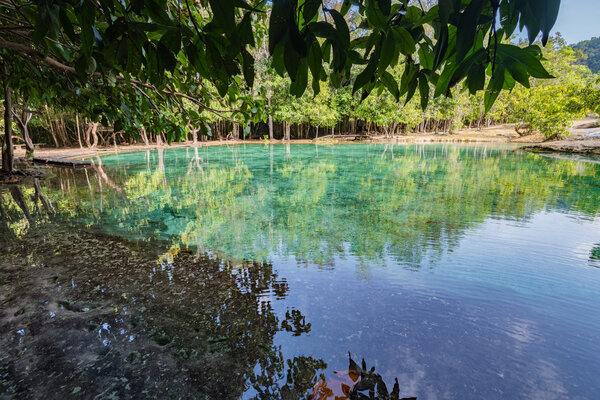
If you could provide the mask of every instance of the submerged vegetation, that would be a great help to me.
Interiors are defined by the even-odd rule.
[[[46,224],[23,233],[9,244],[1,244],[0,273],[3,289],[1,300],[4,311],[0,320],[0,340],[2,345],[0,389],[5,396],[58,399],[75,396],[86,398],[103,394],[121,398],[141,398],[145,397],[231,399],[240,398],[250,385],[259,393],[270,393],[273,398],[281,398],[276,393],[285,393],[291,400],[306,397],[317,380],[317,372],[327,367],[323,361],[306,356],[285,360],[280,350],[273,342],[273,336],[285,325],[297,329],[295,319],[280,319],[262,296],[274,289],[282,300],[287,294],[286,284],[268,263],[245,263],[234,267],[227,263],[181,252],[161,260],[158,254],[153,257],[154,248],[143,243],[137,245],[113,238]],[[275,379],[279,373],[288,379]]]
[[[598,359],[589,360],[577,352],[561,361],[562,346],[542,346],[565,336],[575,351],[597,332],[595,302],[581,308],[586,298],[597,296],[597,215],[599,210],[598,163],[546,157],[494,146],[355,144],[351,145],[260,145],[165,149],[95,158],[90,169],[52,168],[50,177],[0,189],[0,303],[0,345],[0,390],[10,397],[92,397],[105,393],[119,398],[182,397],[233,399],[362,399],[361,394],[382,400],[434,393],[464,394],[467,381],[488,398],[506,398],[505,393],[563,393],[560,388],[547,389],[546,358],[557,359],[549,368],[569,376],[583,365],[592,372]],[[565,228],[552,233],[555,241],[533,253],[522,235],[532,229],[535,235],[547,228],[544,219]],[[575,375],[564,390],[585,398],[594,391],[595,376]],[[569,291],[570,303],[561,295],[581,273],[587,276],[580,291]],[[587,331],[562,314],[573,315],[574,306],[586,316]],[[347,352],[376,366],[377,371],[346,359]],[[507,377],[485,369],[490,356]],[[471,303],[448,292],[464,290],[465,284]],[[489,244],[508,239],[509,251]],[[477,362],[466,364],[461,355],[468,351]],[[566,240],[582,244],[574,255]],[[545,307],[541,316],[526,307]],[[578,239],[581,228],[592,233]],[[514,305],[514,297],[527,306]]]
[[[418,266],[425,257],[438,258],[456,243],[464,232],[490,216],[498,215],[511,220],[526,221],[544,209],[573,209],[592,218],[600,208],[593,183],[600,172],[597,164],[554,159],[495,147],[459,146],[407,146],[389,145],[295,146],[292,153],[284,146],[259,146],[220,148],[168,149],[95,158],[91,171],[56,170],[60,176],[47,182],[44,195],[62,219],[98,229],[104,232],[142,240],[166,240],[184,248],[200,249],[234,260],[267,260],[270,254],[293,255],[303,262],[325,266],[333,264],[336,257],[353,254],[370,263],[378,262],[385,253],[401,265]],[[16,233],[30,226],[22,217],[10,223]],[[35,199],[36,190],[32,185],[16,198]],[[13,200],[8,215],[24,215]],[[27,211],[43,207],[29,204]],[[423,244],[422,237],[433,239]]]

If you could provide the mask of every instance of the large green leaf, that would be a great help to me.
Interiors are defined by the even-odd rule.
[[[377,1],[375,0],[367,0],[366,4],[366,11],[367,21],[369,25],[380,30],[382,32],[386,30],[387,26],[387,20],[381,10]]]
[[[491,108],[495,102],[501,91],[504,85],[505,75],[505,71],[502,66],[498,66],[494,72],[492,77],[489,82],[484,98],[485,113],[489,112]]]
[[[478,23],[481,13],[487,2],[486,0],[472,0],[460,17],[457,29],[456,44],[456,54],[457,62],[461,62],[471,49],[474,43],[477,32]]]
[[[499,44],[497,47],[499,55],[508,60],[516,61],[524,66],[527,71],[532,77],[542,79],[547,79],[554,78],[545,69],[536,55],[539,51],[539,48],[532,46],[528,48],[522,48],[518,46],[507,44]]]
[[[294,9],[294,0],[278,0],[273,2],[270,20],[269,21],[269,50],[272,55],[275,49],[275,48],[284,38],[288,30],[289,24],[291,23]],[[216,2],[220,0],[212,0]]]
[[[419,78],[419,86],[421,102],[421,109],[424,110],[427,108],[429,101],[430,89],[429,82],[426,76],[422,74]]]
[[[334,9],[330,9],[329,12],[334,20],[337,32],[340,40],[342,44],[346,47],[348,47],[350,42],[350,34],[348,26],[344,18],[338,11]]]
[[[235,17],[233,4],[232,0],[208,0],[213,13],[214,19],[223,31],[230,34],[234,32],[235,26]]]
[[[297,67],[297,73],[290,86],[290,93],[297,97],[301,97],[305,91],[307,86],[308,80],[308,65],[306,59],[302,59]]]
[[[380,80],[382,83],[398,102],[400,95],[398,85],[396,81],[390,73],[386,71],[385,71],[380,75]]]
[[[360,73],[355,80],[353,87],[353,93],[364,87],[369,82],[374,79],[378,64],[380,51],[376,50],[372,55],[367,65],[364,70]]]
[[[401,53],[408,55],[415,53],[416,49],[415,41],[411,34],[404,28],[400,27],[395,27],[391,29]]]
[[[248,87],[252,88],[254,85],[254,59],[248,51],[244,50],[242,51],[243,61],[243,70],[244,78],[248,86]]]

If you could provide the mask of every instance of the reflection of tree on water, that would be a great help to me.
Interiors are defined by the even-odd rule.
[[[43,193],[38,177],[31,182],[20,185],[10,185],[0,191],[0,217],[5,230],[11,233],[16,233],[14,228],[18,225],[22,228],[29,227],[36,224],[36,219],[40,219],[54,215],[55,209],[51,200]],[[5,196],[9,197],[9,193],[12,201],[6,201]],[[30,201],[27,200],[27,194]]]
[[[260,399],[316,399],[313,394],[325,378],[318,372],[328,367],[322,360],[304,356],[285,359],[280,348],[274,345],[274,335],[281,330],[300,335],[310,332],[311,324],[299,310],[292,308],[282,316],[275,315],[271,302],[288,297],[289,286],[268,263],[245,262],[237,266],[221,261],[195,256],[175,246],[157,260],[150,256],[156,247],[143,245],[134,252],[117,239],[82,232],[51,223],[42,212],[29,215],[36,223],[21,231],[19,237],[1,243],[0,265],[13,265],[21,270],[20,274],[7,276],[8,290],[17,290],[16,280],[28,290],[22,293],[8,293],[5,308],[25,310],[0,321],[1,330],[6,333],[0,343],[7,352],[1,362],[15,366],[20,358],[11,339],[14,332],[26,332],[19,337],[30,359],[27,371],[11,367],[5,380],[14,383],[15,393],[26,395],[35,391],[48,393],[50,386],[57,397],[64,397],[77,387],[86,398],[108,390],[125,398],[129,389],[156,397],[173,396],[236,399],[241,397]],[[15,199],[0,191],[2,227],[29,222]],[[18,197],[30,209],[37,195]],[[41,285],[49,276],[57,287]],[[46,307],[56,306],[50,318]],[[35,192],[35,188],[18,189],[22,192]],[[112,376],[127,378],[114,383]],[[40,307],[39,296],[48,300]],[[41,270],[30,265],[44,265]]]
[[[304,333],[309,333],[311,330],[311,324],[306,322],[305,318],[300,311],[296,310],[286,311],[285,319],[281,325],[281,329],[293,333],[293,336],[299,336]]]
[[[600,268],[600,243],[593,248],[592,249],[590,253],[590,261],[595,264],[597,264]]]
[[[2,243],[0,265],[18,262],[54,266],[52,282],[72,281],[72,285],[61,285],[61,290],[34,286],[37,278],[33,276],[27,293],[57,298],[58,309],[48,322],[47,312],[38,313],[36,303],[22,305],[25,296],[10,295],[6,307],[33,311],[0,322],[2,330],[27,332],[21,337],[31,359],[28,373],[10,367],[9,380],[15,384],[17,393],[27,393],[45,383],[73,391],[69,377],[78,377],[72,385],[83,389],[87,398],[110,388],[100,386],[113,374],[127,378],[127,386],[139,392],[150,389],[149,396],[172,396],[238,399],[252,384],[255,393],[268,390],[260,385],[274,378],[270,390],[289,393],[294,398],[303,398],[315,383],[318,369],[327,367],[322,361],[309,358],[285,360],[273,342],[274,336],[283,326],[294,326],[299,331],[306,327],[305,318],[296,310],[293,318],[280,321],[270,302],[287,296],[289,288],[269,264],[246,262],[235,267],[223,262],[194,256],[178,250],[157,263],[150,258],[134,254],[116,240],[62,228],[56,225],[38,223],[22,232],[21,238]],[[27,219],[16,201],[2,194],[2,225],[8,227],[7,218],[14,222]],[[33,337],[27,333],[38,324],[46,326]],[[63,338],[69,341],[69,353],[61,354]],[[110,390],[124,396],[125,383]],[[2,343],[2,347],[12,354],[12,344]],[[29,267],[13,279],[24,279]],[[97,347],[106,346],[108,350],[95,355]],[[18,358],[8,360],[8,366],[17,364]],[[86,359],[73,370],[76,360]],[[80,382],[85,375],[94,381]],[[12,289],[17,287],[9,280],[6,284]],[[139,254],[153,253],[150,247]],[[156,368],[162,372],[156,379]],[[8,333],[3,340],[13,337]]]
[[[1,191],[0,193],[0,221],[2,224],[2,231],[7,233],[6,234],[12,233],[8,224],[8,216],[5,210],[4,209],[4,197]]]
[[[51,201],[43,192],[40,185],[39,179],[34,179],[34,187],[35,191],[31,198],[34,205],[37,213],[40,214],[41,212],[37,201],[41,202],[45,212],[49,215],[56,213]]]
[[[365,270],[359,272],[368,277],[367,267],[389,256],[405,266],[418,269],[427,260],[434,262],[457,244],[465,231],[490,218],[526,220],[542,210],[576,210],[593,216],[600,207],[594,183],[600,173],[597,165],[476,147],[428,146],[343,146],[318,152],[299,146],[301,156],[285,148],[256,146],[246,148],[237,146],[226,149],[195,148],[184,153],[173,150],[149,153],[132,164],[112,165],[100,171],[120,190],[104,190],[105,206],[100,211],[96,205],[97,196],[89,193],[76,177],[63,174],[49,185],[68,187],[76,191],[63,199],[75,204],[84,203],[90,207],[80,207],[77,216],[85,223],[101,225],[125,235],[143,238],[155,237],[177,241],[187,247],[205,248],[236,259],[268,259],[272,254],[292,255],[300,262],[334,266],[338,257],[355,256]],[[123,192],[129,200],[126,204],[122,200]]]

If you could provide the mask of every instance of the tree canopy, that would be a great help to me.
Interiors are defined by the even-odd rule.
[[[255,57],[259,48],[267,44],[273,70],[280,75],[288,74],[291,79],[289,93],[300,97],[308,87],[310,71],[312,93],[318,95],[327,76],[332,87],[350,87],[364,99],[376,88],[385,87],[397,100],[403,97],[408,102],[418,90],[424,108],[430,99],[451,94],[452,88],[463,82],[472,94],[484,90],[485,109],[489,110],[501,91],[519,84],[529,86],[530,78],[551,78],[540,62],[542,50],[534,43],[539,37],[545,45],[558,13],[561,0],[442,0],[435,2],[376,0],[347,0],[343,1],[303,0],[248,1],[242,0],[202,0],[178,2],[163,0],[139,1],[90,0],[54,2],[53,1],[13,1],[0,3],[0,53],[5,70],[4,81],[9,87],[24,88],[28,96],[41,103],[64,102],[90,118],[102,121],[135,136],[141,127],[163,131],[170,141],[187,134],[176,119],[195,120],[205,130],[203,111],[241,122],[264,120],[253,89],[255,78]],[[517,29],[527,31],[529,46],[517,46],[504,41]],[[402,77],[393,76],[391,68],[399,64],[405,65]]]
[[[600,37],[593,37],[592,39],[579,42],[571,46],[575,50],[581,51],[585,57],[581,59],[581,64],[588,66],[592,72],[596,73],[600,72]]]

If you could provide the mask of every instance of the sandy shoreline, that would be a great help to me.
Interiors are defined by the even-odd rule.
[[[456,134],[412,134],[386,138],[382,136],[375,136],[364,139],[355,140],[354,136],[342,136],[313,139],[300,139],[288,141],[278,140],[230,140],[199,142],[195,144],[191,141],[174,143],[170,145],[148,145],[140,144],[98,147],[94,149],[74,147],[70,148],[40,148],[35,151],[36,162],[53,162],[69,164],[68,160],[75,160],[103,154],[123,152],[151,150],[159,148],[175,148],[195,146],[201,147],[212,146],[228,146],[250,144],[325,144],[352,143],[362,142],[377,143],[411,144],[442,143],[509,143],[520,144],[524,150],[535,152],[557,152],[587,154],[600,154],[600,128],[595,128],[597,120],[588,119],[575,122],[568,139],[544,142],[544,137],[539,134],[521,137],[516,133],[512,124],[481,129],[471,129],[463,130]],[[23,162],[26,153],[24,148],[17,148],[14,155]]]

